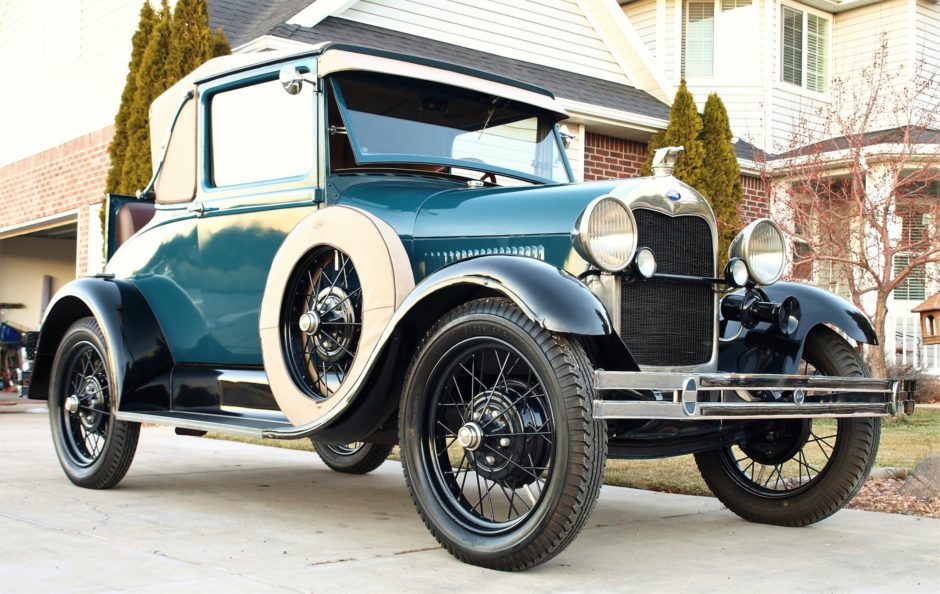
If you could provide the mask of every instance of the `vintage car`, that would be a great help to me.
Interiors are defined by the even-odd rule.
[[[110,488],[121,480],[133,460],[141,422],[173,426],[184,436],[212,431],[278,439],[311,438],[327,465],[345,472],[368,473],[399,444],[405,480],[421,519],[445,549],[464,562],[505,570],[524,569],[549,560],[574,540],[595,506],[608,458],[653,458],[693,454],[708,486],[729,509],[747,520],[787,526],[805,526],[835,513],[857,492],[876,458],[881,417],[897,411],[896,381],[870,378],[854,344],[878,340],[866,315],[838,297],[807,285],[778,282],[787,264],[786,238],[771,220],[754,221],[732,242],[729,264],[720,270],[715,216],[703,195],[671,175],[678,148],[657,151],[652,178],[574,184],[559,124],[567,115],[549,91],[468,68],[354,46],[326,43],[303,53],[262,53],[213,59],[158,97],[151,109],[153,180],[135,199],[112,197],[109,230],[116,248],[104,273],[74,281],[57,293],[42,323],[31,389],[33,398],[47,398],[56,450],[67,477],[80,487]]]

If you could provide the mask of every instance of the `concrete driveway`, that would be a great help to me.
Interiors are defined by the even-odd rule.
[[[0,591],[87,592],[102,591],[245,592],[421,592],[672,591],[723,592],[940,591],[940,520],[847,510],[811,528],[789,529],[745,523],[711,498],[662,494],[605,486],[588,527],[565,553],[547,564],[521,574],[504,574],[460,564],[440,549],[421,523],[408,497],[398,463],[389,462],[372,475],[355,477],[332,473],[310,453],[174,435],[171,429],[144,428],[135,462],[121,486],[107,492],[75,488],[62,474],[53,452],[46,415],[24,404],[0,408],[0,435],[4,454],[0,466]]]

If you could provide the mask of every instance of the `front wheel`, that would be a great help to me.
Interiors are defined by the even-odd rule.
[[[784,526],[805,526],[824,519],[842,508],[861,488],[876,458],[880,435],[880,418],[841,418],[837,419],[784,419],[752,422],[747,428],[747,439],[738,445],[696,454],[695,458],[703,478],[715,495],[730,510],[748,521]],[[827,328],[818,328],[810,334],[805,345],[801,372],[806,375],[867,376],[866,367],[854,349],[842,338]]]
[[[326,444],[311,440],[315,450],[323,462],[333,471],[349,474],[367,474],[382,465],[392,451],[394,446],[363,442],[357,442],[341,445]]]
[[[602,482],[606,457],[606,425],[592,418],[591,365],[578,343],[540,328],[511,303],[501,299],[485,299],[468,303],[450,312],[431,329],[422,342],[405,381],[399,425],[403,470],[413,500],[426,526],[447,551],[464,562],[499,570],[519,570],[543,563],[563,550],[578,534],[592,510]]]

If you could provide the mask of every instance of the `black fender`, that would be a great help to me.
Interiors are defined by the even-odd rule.
[[[47,399],[54,357],[63,336],[71,324],[80,318],[91,316],[97,320],[103,334],[113,372],[112,389],[121,410],[170,410],[170,372],[174,364],[170,349],[158,323],[142,293],[131,282],[104,277],[87,277],[70,282],[57,292],[47,309],[42,322],[30,389],[30,398]]]
[[[273,437],[302,437],[310,435],[327,442],[346,443],[359,440],[378,430],[398,406],[398,393],[404,373],[419,341],[436,320],[448,311],[470,300],[487,297],[506,297],[513,301],[530,319],[550,331],[580,337],[596,366],[611,370],[636,371],[639,367],[618,335],[604,305],[594,293],[576,277],[546,262],[528,257],[508,255],[485,255],[456,262],[436,271],[418,283],[398,307],[383,333],[377,354],[355,388],[356,393],[348,407],[334,420],[322,426],[299,426],[287,431],[273,431],[266,435]]]
[[[780,303],[788,297],[795,297],[799,302],[801,310],[801,320],[797,331],[791,336],[786,336],[770,324],[762,323],[750,330],[741,327],[736,323],[729,323],[723,332],[731,337],[740,329],[742,333],[729,342],[720,342],[718,370],[728,372],[797,374],[806,338],[815,327],[822,325],[834,326],[859,343],[878,344],[878,338],[872,323],[864,313],[845,299],[811,285],[787,282],[780,282],[762,289],[772,301]]]
[[[593,292],[574,276],[546,262],[533,258],[509,255],[488,255],[458,261],[434,272],[417,285],[402,304],[402,309],[409,309],[430,295],[450,286],[472,284],[490,288],[513,300],[533,321],[553,332],[591,336],[607,335],[613,332],[613,324],[603,304]]]

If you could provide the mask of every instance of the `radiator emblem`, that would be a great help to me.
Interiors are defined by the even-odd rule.
[[[679,191],[675,190],[670,190],[666,192],[666,197],[673,201],[678,201],[681,199],[681,195]]]

